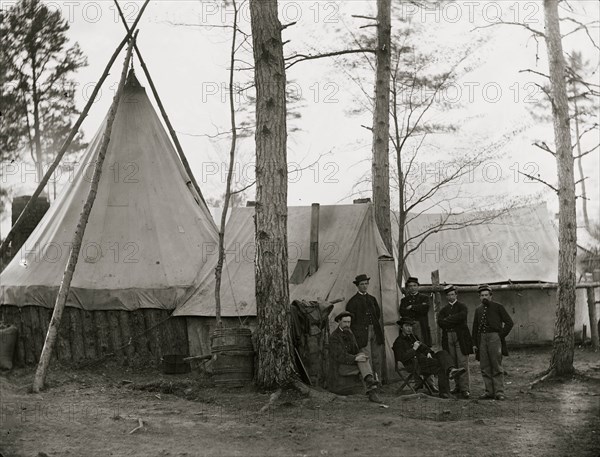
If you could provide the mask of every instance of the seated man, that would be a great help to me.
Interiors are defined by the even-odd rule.
[[[450,393],[450,386],[449,379],[454,379],[465,373],[466,369],[462,368],[456,369],[450,355],[445,351],[440,351],[435,353],[426,345],[418,340],[418,339],[413,333],[413,325],[415,321],[409,318],[403,317],[397,323],[401,328],[401,333],[395,341],[393,347],[396,362],[400,361],[409,371],[414,370],[414,361],[416,360],[418,364],[418,374],[425,376],[435,375],[438,377],[439,393],[440,398],[454,398]]]
[[[359,351],[359,348],[354,335],[350,328],[353,315],[349,312],[345,311],[335,316],[335,321],[339,324],[337,329],[332,332],[329,338],[329,346],[330,368],[331,372],[330,381],[330,390],[337,393],[341,393],[344,383],[342,378],[349,376],[354,376],[360,374],[361,378],[366,386],[366,393],[370,401],[380,403],[379,399],[376,392],[378,384],[373,375],[372,369],[367,355]]]

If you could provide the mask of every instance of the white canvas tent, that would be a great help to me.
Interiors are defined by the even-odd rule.
[[[512,209],[490,222],[434,233],[414,252],[408,256],[406,265],[409,275],[418,277],[422,285],[431,285],[431,272],[439,269],[440,283],[457,285],[498,284],[529,284],[533,287],[527,290],[494,292],[494,298],[505,305],[516,324],[507,341],[514,344],[532,344],[552,342],[556,303],[556,289],[536,290],[536,286],[545,283],[556,283],[558,274],[558,234],[544,203]],[[414,238],[409,246],[416,246],[420,239],[419,234],[436,225],[445,216],[438,214],[421,214],[414,217],[410,216],[406,232],[406,238]],[[577,296],[575,322],[576,333],[588,322],[585,289],[578,289]],[[460,299],[469,306],[469,326],[479,301],[477,292],[462,293]],[[469,213],[450,217],[448,223],[458,224],[472,217]],[[392,229],[394,244],[398,239],[398,226],[392,216]],[[429,320],[432,330],[436,328],[432,309]],[[446,303],[442,296],[442,304]]]
[[[376,297],[382,307],[387,349],[388,373],[393,367],[393,356],[390,348],[398,333],[396,323],[398,316],[398,289],[396,285],[394,262],[384,245],[376,226],[371,204],[321,206],[319,216],[319,241],[318,270],[298,284],[290,284],[290,299],[323,300],[345,299],[337,304],[331,314],[331,319],[344,309],[349,298],[356,293],[356,288],[352,282],[357,274],[365,273],[371,277],[369,292]],[[226,253],[221,290],[222,314],[223,318],[244,318],[256,316],[254,261],[254,207],[233,209],[226,228]],[[183,304],[175,311],[174,315],[188,317],[188,337],[190,341],[190,351],[195,354],[211,352],[208,337],[214,321],[215,312],[214,291],[215,283],[214,270],[217,260],[217,245],[205,249],[206,264],[200,273],[195,289]],[[309,260],[311,216],[311,207],[288,207],[288,232],[289,276],[293,275],[299,260]]]
[[[155,360],[163,353],[187,353],[187,339],[184,322],[171,319],[165,324],[158,325],[187,295],[204,263],[201,255],[205,245],[217,244],[218,231],[203,200],[194,188],[172,143],[143,88],[131,70],[119,102],[97,194],[84,235],[81,252],[67,300],[66,320],[61,327],[58,344],[58,357],[68,360],[94,358],[106,352],[124,351],[132,358],[142,359],[150,354]],[[91,177],[106,123],[106,118],[81,159],[80,166],[34,231],[0,276],[0,310],[5,321],[13,323],[19,328],[18,358],[24,363],[34,363],[38,358],[47,326],[69,255],[69,249],[91,182]],[[125,350],[119,348],[133,338],[135,345]],[[175,341],[184,341],[178,348]]]
[[[189,180],[164,129],[145,92],[131,73],[129,77],[116,117],[97,195],[84,236],[81,256],[72,282],[68,305],[91,310],[106,309],[175,308],[196,277],[202,265],[202,251],[204,243],[216,243],[217,229],[205,204],[188,186]],[[0,276],[0,300],[3,305],[34,305],[52,308],[68,258],[69,248],[89,188],[94,162],[104,130],[103,123],[81,160],[81,165],[30,237]]]

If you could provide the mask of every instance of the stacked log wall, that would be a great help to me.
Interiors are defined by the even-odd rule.
[[[131,365],[158,365],[163,355],[172,354],[189,355],[186,318],[169,317],[171,311],[159,309],[140,309],[133,311],[110,310],[104,311],[88,311],[72,307],[65,307],[52,359],[67,363],[80,363],[98,360],[114,360]],[[14,362],[16,366],[24,366],[36,364],[39,360],[52,313],[51,309],[34,306],[19,307],[3,304],[0,308],[0,321],[14,325],[18,331]]]

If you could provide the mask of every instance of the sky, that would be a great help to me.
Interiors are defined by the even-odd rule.
[[[547,73],[546,49],[543,42],[537,43],[523,27],[495,24],[500,20],[521,22],[543,31],[543,13],[540,1],[470,1],[449,3],[421,12],[406,3],[395,2],[395,11],[419,30],[420,47],[431,53],[431,69],[441,68],[470,46],[474,47],[464,64],[469,68],[442,97],[452,109],[432,109],[431,120],[457,124],[458,130],[429,139],[419,160],[426,162],[424,179],[434,179],[435,161],[442,163],[467,151],[474,152],[506,137],[500,150],[460,186],[465,199],[486,194],[496,201],[528,195],[545,202],[553,213],[558,209],[556,196],[545,186],[527,179],[517,171],[536,175],[550,183],[557,183],[555,158],[531,144],[538,139],[553,144],[553,126],[534,120],[530,113],[543,95],[537,85],[543,80],[526,69]],[[224,193],[229,144],[227,136],[213,136],[229,130],[228,74],[231,33],[232,8],[220,2],[190,1],[151,1],[139,25],[138,44],[198,182],[206,198],[218,198]],[[291,120],[288,139],[289,205],[352,203],[353,198],[370,197],[370,183],[361,182],[370,174],[371,133],[364,127],[372,124],[372,114],[367,110],[357,113],[357,108],[367,106],[373,80],[368,59],[358,56],[355,70],[350,70],[345,59],[339,57],[298,63],[287,71],[288,85],[302,99],[292,107],[301,117]],[[374,2],[352,0],[343,2],[307,0],[278,2],[282,24],[295,23],[284,30],[285,54],[326,52],[355,47],[354,40],[358,34],[374,33],[374,28],[359,28],[372,22],[351,15],[374,16]],[[46,1],[51,8],[59,9],[70,25],[69,38],[80,45],[90,64],[77,73],[77,104],[81,109],[125,31],[112,1]],[[117,84],[124,55],[122,51],[82,127],[87,141],[93,137],[108,109]],[[599,150],[584,158],[591,218],[600,219]],[[234,187],[240,188],[253,180],[253,137],[248,137],[239,143]],[[36,185],[33,175],[24,173],[28,164],[22,163],[20,172],[2,176],[2,186],[9,186],[14,195],[32,192]],[[564,39],[565,51],[579,50],[598,67],[599,53],[584,33],[575,34]],[[583,23],[599,19],[598,1],[572,2],[575,12],[571,15]],[[138,12],[142,2],[122,1],[122,6],[130,25]],[[242,3],[240,28],[250,33],[248,2]],[[252,72],[244,68],[235,73],[240,86],[251,80]],[[236,105],[246,108],[246,116],[252,116],[251,100],[241,95]],[[252,55],[241,53],[239,67],[249,67]],[[134,67],[142,84],[149,87],[135,58]],[[600,140],[597,130],[583,146],[590,147]],[[9,219],[3,214],[1,234],[7,234]],[[246,199],[254,199],[254,187],[245,192]],[[15,2],[1,1],[2,9]]]

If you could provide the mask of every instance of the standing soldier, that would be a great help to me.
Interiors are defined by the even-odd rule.
[[[351,298],[346,305],[346,311],[353,314],[351,329],[356,339],[360,351],[364,353],[370,358],[377,380],[381,380],[384,336],[382,326],[380,322],[381,316],[381,311],[378,303],[375,297],[367,293],[370,278],[365,274],[359,274],[353,282],[359,291]]]
[[[492,301],[492,291],[490,285],[482,285],[478,287],[481,305],[476,308],[472,329],[472,333],[476,357],[480,362],[480,367],[485,386],[485,393],[481,395],[479,399],[490,399],[505,400],[504,389],[504,371],[502,365],[502,356],[508,356],[505,338],[510,332],[514,324],[511,318],[503,305]]]
[[[468,309],[464,303],[458,301],[456,287],[452,285],[448,285],[444,289],[448,304],[441,309],[438,315],[438,324],[442,331],[442,348],[448,352],[457,368],[465,368],[466,375],[456,378],[456,386],[452,393],[459,394],[462,398],[467,399],[470,397],[470,384],[468,355],[473,353],[471,336],[467,322]]]
[[[399,313],[402,317],[406,317],[415,320],[419,323],[419,338],[430,348],[432,344],[428,318],[430,306],[430,296],[419,293],[419,283],[417,277],[410,277],[405,281],[405,286],[407,293],[405,297],[401,299]]]

